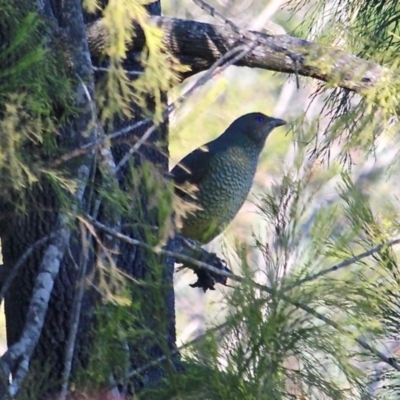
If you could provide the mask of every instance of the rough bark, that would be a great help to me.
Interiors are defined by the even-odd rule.
[[[46,392],[59,391],[65,372],[66,360],[73,326],[72,311],[76,305],[75,299],[82,285],[82,278],[88,278],[93,286],[86,283],[80,305],[80,314],[75,338],[73,342],[72,376],[87,365],[92,347],[92,334],[96,326],[94,310],[100,304],[96,286],[96,262],[105,254],[96,246],[95,239],[75,219],[64,221],[62,208],[57,194],[50,183],[44,180],[35,185],[26,203],[26,210],[22,215],[14,204],[9,203],[2,210],[1,235],[5,280],[23,253],[31,249],[6,293],[5,306],[8,344],[11,350],[0,360],[4,379],[12,370],[14,377],[27,373],[20,363],[21,358],[16,350],[21,349],[22,340],[28,344],[33,353],[27,360],[31,376],[43,377],[44,367],[48,374]],[[142,333],[137,335],[135,341],[127,344],[132,369],[142,368],[145,378],[137,376],[134,383],[136,388],[152,384],[165,374],[163,366],[159,365],[143,368],[149,362],[175,349],[175,317],[173,284],[173,259],[157,258],[148,251],[124,244],[115,247],[119,252],[114,257],[117,267],[135,279],[146,283],[137,286],[133,294],[133,305],[141,304],[140,320],[137,327]],[[168,170],[167,143],[168,124],[164,123],[154,133],[140,151],[132,157],[132,163],[121,169],[115,178],[121,189],[132,194],[132,216],[118,220],[93,190],[94,185],[103,185],[99,172],[104,167],[92,151],[62,165],[66,172],[79,181],[78,168],[85,164],[89,172],[82,182],[80,202],[75,208],[90,213],[96,204],[100,204],[98,216],[100,221],[109,225],[111,219],[117,226],[125,226],[120,232],[143,241],[149,240],[144,229],[137,228],[139,220],[144,220],[150,225],[157,225],[157,210],[148,208],[150,203],[140,171],[146,161],[153,165],[156,174]],[[77,112],[61,125],[59,140],[60,146],[68,152],[98,138],[105,128],[98,125],[92,126],[95,109],[91,100],[102,74],[94,74],[85,33],[85,24],[99,16],[83,14],[80,0],[62,2],[54,1],[43,1],[41,10],[56,28],[63,32],[72,67],[71,73],[77,78],[76,97]],[[45,297],[36,288],[41,264],[49,265],[56,261],[58,266],[50,272]],[[47,257],[55,239],[60,218],[68,227],[68,235],[57,253],[53,252]],[[144,118],[142,111],[134,103],[135,121],[117,118],[106,128],[111,131],[119,129]],[[120,144],[115,146],[109,156],[112,163],[118,163],[130,149],[129,145]],[[41,308],[36,307],[40,324],[33,325],[29,319],[29,314],[35,294],[39,295]],[[125,68],[140,68],[133,53],[125,62]],[[160,14],[160,2],[154,2],[147,7],[151,14]],[[129,134],[140,137],[148,128],[148,124]],[[104,244],[111,245],[112,240],[99,233]],[[147,111],[155,107],[150,97],[147,102]],[[34,245],[44,237],[49,237],[50,244],[45,240],[38,246]]]
[[[274,36],[258,32],[252,32],[246,31],[240,36],[227,26],[202,23],[195,21],[177,19],[165,17],[151,17],[149,21],[164,31],[164,43],[169,52],[181,62],[190,66],[192,71],[182,74],[184,78],[207,69],[224,54],[234,47],[249,43],[249,37],[254,37],[259,43],[253,50],[234,65],[245,67],[258,68],[287,73],[297,73],[302,76],[311,77],[344,88],[360,93],[377,85],[385,79],[391,79],[391,74],[388,69],[376,63],[355,56],[339,49],[328,47],[299,38],[286,35],[278,35]],[[103,57],[104,45],[107,39],[107,32],[101,19],[91,24],[87,25],[88,40],[92,57],[95,62]],[[128,45],[131,51],[137,51],[143,48],[145,40],[142,30],[136,25],[134,39]]]
[[[24,370],[24,363],[31,366],[29,372],[34,375],[40,372],[35,368],[48,367],[51,372],[49,378],[60,381],[65,358],[65,348],[70,322],[70,312],[76,289],[78,271],[74,266],[67,254],[80,255],[80,236],[74,228],[75,223],[62,211],[58,195],[49,181],[44,178],[31,189],[25,200],[26,211],[22,213],[17,210],[16,204],[9,204],[7,212],[3,214],[2,244],[4,267],[7,276],[15,265],[20,257],[39,240],[46,236],[52,237],[49,241],[38,248],[27,259],[12,283],[5,297],[5,308],[7,332],[8,350],[1,360],[4,373],[10,368],[14,375],[14,380],[11,392],[20,390],[17,384],[21,384],[28,370]],[[94,130],[90,128],[92,113],[86,91],[93,94],[94,88],[91,63],[79,0],[69,2],[63,8],[62,18],[58,20],[68,36],[70,55],[74,65],[74,74],[80,78],[76,88],[75,105],[78,111],[60,127],[59,146],[70,149],[95,139]],[[76,198],[70,198],[74,208],[84,208],[84,197],[89,174],[93,164],[93,154],[86,154],[74,162],[65,165],[65,173],[75,179],[78,184]],[[80,354],[82,348],[87,355],[86,345],[88,334],[87,328],[76,345],[76,353]],[[92,315],[83,313],[82,326],[87,326]],[[32,154],[39,149],[30,148]],[[85,297],[84,302],[88,302],[89,294]],[[83,167],[86,173],[81,174]]]

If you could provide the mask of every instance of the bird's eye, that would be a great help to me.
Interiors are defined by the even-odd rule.
[[[265,118],[262,116],[257,116],[256,115],[255,120],[260,123],[263,122],[264,122]]]

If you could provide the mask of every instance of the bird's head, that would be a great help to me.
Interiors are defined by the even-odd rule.
[[[242,116],[235,120],[228,129],[228,130],[232,132],[236,132],[241,134],[253,141],[259,146],[263,146],[270,132],[275,128],[287,124],[284,120],[276,118],[270,117],[262,113],[258,112],[253,112]]]

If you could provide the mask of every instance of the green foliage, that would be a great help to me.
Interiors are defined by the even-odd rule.
[[[347,174],[330,174],[330,178],[340,182],[338,204],[322,207],[307,228],[310,212],[304,205],[310,206],[324,186],[319,184],[311,196],[307,195],[312,179],[305,181],[294,178],[294,169],[273,186],[263,200],[260,209],[261,217],[268,220],[271,234],[267,241],[257,239],[255,250],[261,251],[263,261],[252,267],[247,262],[247,249],[242,252],[240,270],[245,279],[230,292],[224,301],[228,314],[226,322],[218,329],[213,329],[199,342],[194,343],[185,354],[185,372],[166,381],[166,387],[144,393],[142,398],[229,399],[286,399],[297,398],[316,399],[358,399],[368,395],[368,366],[372,355],[359,343],[363,340],[375,344],[387,334],[382,312],[388,305],[388,294],[398,290],[398,282],[394,278],[391,263],[395,262],[394,254],[385,248],[375,254],[375,260],[359,259],[349,263],[348,267],[323,273],[326,267],[351,259],[356,250],[370,249],[375,243],[380,243],[387,233],[375,218],[367,199],[355,186]]]
[[[135,371],[135,366],[142,366],[151,363],[149,356],[154,348],[161,347],[167,356],[162,362],[168,372],[172,372],[171,361],[173,357],[168,350],[168,331],[170,322],[166,316],[168,312],[167,306],[164,302],[166,292],[170,289],[164,282],[165,272],[159,258],[151,254],[147,258],[148,267],[145,280],[135,280],[115,269],[116,277],[110,274],[111,269],[108,265],[104,270],[107,275],[100,280],[98,288],[102,293],[104,302],[97,307],[96,314],[96,328],[93,333],[93,340],[90,346],[90,358],[87,368],[79,372],[76,381],[76,386],[89,392],[93,389],[101,387],[111,387],[116,384],[128,387],[129,382],[146,382],[146,369]]]
[[[20,191],[38,181],[39,175],[47,173],[38,161],[38,153],[26,151],[36,146],[44,158],[55,153],[56,146],[56,135],[57,125],[72,109],[69,103],[72,98],[72,94],[69,81],[66,77],[66,64],[63,66],[61,53],[56,51],[52,52],[48,51],[45,37],[46,29],[44,24],[37,15],[31,12],[24,12],[17,7],[13,7],[9,2],[1,1],[0,6],[0,24],[3,38],[0,55],[0,112],[1,116],[0,125],[1,136],[0,141],[0,160],[1,194],[5,198],[10,194],[10,190]]]
[[[143,383],[146,379],[145,372],[128,370],[132,360],[139,365],[154,362],[165,367],[165,381],[158,387],[150,388],[140,396],[147,399],[367,399],[373,382],[372,368],[379,369],[378,358],[363,343],[382,351],[388,339],[398,332],[399,318],[398,302],[399,280],[395,249],[387,245],[362,258],[354,256],[392,239],[399,233],[398,156],[384,162],[399,143],[397,118],[400,87],[383,82],[362,99],[352,99],[336,92],[329,98],[316,97],[316,111],[308,113],[303,94],[288,99],[284,112],[292,123],[288,136],[271,135],[264,154],[257,184],[257,213],[246,213],[246,224],[258,227],[251,242],[236,248],[229,264],[243,279],[225,293],[207,293],[215,302],[204,307],[212,318],[221,315],[226,323],[207,330],[202,340],[186,345],[182,352],[184,371],[173,371],[171,354],[166,347],[166,307],[163,301],[165,272],[157,254],[143,253],[149,268],[145,281],[134,281],[117,269],[111,251],[98,264],[99,290],[106,304],[97,310],[98,326],[93,335],[93,344],[89,366],[77,379],[77,385],[108,386],[111,378],[124,385],[130,375]],[[0,25],[12,31],[13,42],[2,44],[0,78],[0,160],[1,192],[29,187],[44,173],[63,204],[68,202],[67,192],[77,188],[71,180],[58,171],[44,166],[27,149],[34,145],[42,147],[40,155],[51,156],[55,153],[57,128],[63,119],[57,110],[72,113],[70,83],[64,67],[59,68],[58,59],[46,50],[43,23],[33,14],[18,15],[6,2],[0,2]],[[164,105],[160,94],[177,85],[177,74],[181,68],[164,49],[161,31],[149,25],[143,1],[109,1],[102,14],[110,35],[106,51],[110,65],[96,96],[103,121],[109,121],[117,114],[132,117],[132,101],[150,113],[154,121],[160,121]],[[286,102],[277,89],[285,84],[282,78],[268,72],[228,71],[214,79],[172,116],[172,150],[175,160],[220,133],[238,115],[255,109],[273,114],[281,112],[275,105]],[[393,1],[334,1],[326,11],[326,1],[297,1],[294,11],[306,8],[301,28],[322,43],[336,43],[346,50],[386,63],[394,72],[398,67],[398,4]],[[102,170],[102,187],[92,187],[107,212],[131,217],[133,230],[138,228],[155,249],[164,244],[171,231],[172,189],[154,165],[145,162],[140,170],[130,167],[129,190],[123,190]],[[129,41],[133,40],[132,19],[141,24],[148,45],[140,56],[143,70],[137,79],[131,80],[124,66]],[[378,373],[387,379],[390,390],[398,383],[398,372],[383,369]],[[152,345],[165,349],[165,359],[159,362],[147,356]],[[146,95],[152,96],[156,105],[154,114],[147,110]],[[97,1],[85,0],[87,11],[98,10]],[[370,170],[366,166],[376,157],[376,162]]]
[[[89,381],[93,388],[100,387],[107,383],[112,373],[116,376],[124,376],[129,369],[129,360],[127,357],[129,353],[127,350],[128,340],[136,340],[144,333],[148,333],[139,328],[135,328],[137,320],[136,316],[140,308],[140,304],[135,304],[127,305],[108,303],[107,306],[103,307],[97,312],[98,328],[95,334],[88,368],[81,372],[81,376],[77,379],[84,383],[77,387],[85,387]],[[127,298],[130,295],[126,293]]]
[[[132,191],[129,196],[132,202],[136,205],[135,216],[138,220],[147,230],[146,234],[149,244],[158,245],[167,239],[172,230],[171,221],[171,215],[173,196],[173,187],[171,183],[165,180],[165,178],[157,168],[149,162],[144,162],[139,172],[131,167]],[[148,226],[149,214],[151,219],[154,223],[157,229]],[[143,204],[143,193],[146,193],[146,204]]]
[[[382,82],[362,98],[344,91],[319,89],[310,102],[305,99],[309,81],[303,80],[299,94],[286,93],[292,85],[286,83],[280,97],[273,92],[281,83],[277,77],[240,69],[219,76],[193,101],[176,114],[177,125],[171,128],[178,137],[177,142],[172,141],[171,153],[181,156],[220,133],[234,117],[246,112],[249,105],[291,120],[291,133],[284,138],[272,135],[268,140],[257,186],[257,214],[246,211],[233,228],[234,234],[242,234],[243,226],[251,223],[254,230],[253,240],[244,253],[227,243],[225,255],[236,272],[247,277],[243,283],[228,282],[235,288],[206,306],[210,323],[227,315],[227,322],[219,328],[210,328],[201,344],[195,343],[184,351],[188,364],[177,385],[169,384],[169,391],[160,398],[343,399],[398,398],[398,372],[364,347],[363,342],[387,355],[396,341],[399,323],[399,285],[396,247],[384,246],[361,258],[354,256],[398,237],[399,190],[398,131],[399,82]],[[292,25],[297,21],[302,37],[310,35],[311,39],[380,62],[396,73],[398,66],[398,1],[309,1],[292,2]],[[332,51],[332,60],[319,60],[331,70],[335,59]],[[289,98],[286,110],[280,109],[282,98]],[[260,283],[268,286],[268,291],[261,289]],[[249,241],[244,234],[241,241]]]
[[[160,29],[148,23],[148,15],[144,5],[152,2],[147,0],[137,0],[131,1],[126,0],[122,1],[110,1],[103,11],[103,21],[108,33],[108,41],[105,51],[109,61],[108,72],[99,87],[97,93],[97,101],[101,111],[102,120],[106,121],[110,119],[117,113],[132,118],[132,103],[137,104],[145,115],[149,116],[156,122],[161,122],[163,118],[164,101],[161,97],[162,93],[172,89],[178,82],[178,73],[185,70],[173,56],[167,52],[163,43],[163,33]],[[140,55],[140,63],[143,69],[139,71],[126,71],[123,64],[127,54],[127,44],[134,40],[132,20],[136,22],[143,30],[147,45]],[[149,111],[145,96],[151,96],[155,103],[155,110]],[[96,2],[86,0],[85,4],[89,11],[94,11],[96,7]],[[132,79],[132,74],[137,75],[136,79]]]

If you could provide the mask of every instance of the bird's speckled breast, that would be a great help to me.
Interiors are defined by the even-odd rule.
[[[209,172],[207,176],[199,185],[199,190],[196,194],[198,204],[203,208],[186,217],[183,232],[187,229],[191,237],[205,243],[210,241],[224,230],[224,229],[234,218],[249,194],[257,167],[259,152],[255,150],[243,147],[232,147],[213,157],[209,168]],[[231,162],[233,158],[236,162]]]

